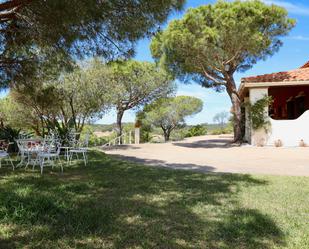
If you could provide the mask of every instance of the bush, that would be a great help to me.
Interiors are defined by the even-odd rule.
[[[90,147],[95,146],[100,146],[105,144],[110,141],[113,137],[114,136],[104,136],[100,137],[95,134],[94,127],[90,125],[86,125],[83,130],[80,138],[83,140],[85,138],[86,134],[89,135],[89,145]]]
[[[151,137],[151,133],[153,130],[151,126],[152,125],[150,125],[145,124],[141,126],[140,131],[140,141],[141,143],[145,143],[150,142],[152,138]]]
[[[154,143],[164,143],[164,137],[161,135],[154,135],[150,137],[149,142]]]
[[[230,134],[232,133],[232,129],[231,129],[228,127],[227,127],[223,129],[216,129],[211,132],[211,135],[217,135],[226,134]]]
[[[260,99],[253,104],[247,104],[249,108],[249,116],[254,130],[257,130],[261,128],[267,129],[270,123],[269,120],[268,115],[269,114],[265,113],[265,108],[269,106],[273,102],[273,98],[270,96],[265,96],[261,99]]]
[[[172,141],[179,141],[183,140],[186,136],[186,132],[187,133],[185,129],[186,128],[179,128],[181,129],[176,129],[172,131],[170,139]]]
[[[190,137],[199,136],[206,135],[207,133],[207,131],[205,127],[201,125],[196,125],[192,127],[191,127],[186,134],[186,137]]]
[[[18,147],[15,140],[18,139],[21,132],[21,130],[19,129],[15,129],[9,126],[5,126],[0,129],[0,140],[5,140],[6,142],[10,142],[14,143],[13,145],[9,147],[9,152],[16,152],[18,151]]]

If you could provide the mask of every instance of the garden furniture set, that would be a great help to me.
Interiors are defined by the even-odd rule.
[[[15,140],[18,148],[18,153],[17,157],[21,160],[15,167],[8,151],[9,146],[15,143],[5,143],[5,141],[0,142],[0,169],[1,167],[1,161],[5,160],[10,163],[13,169],[25,166],[26,169],[31,164],[33,171],[36,166],[40,167],[41,174],[43,174],[44,167],[49,166],[53,167],[57,164],[61,168],[61,172],[63,172],[63,165],[60,158],[61,152],[62,150],[64,153],[64,158],[67,162],[67,164],[71,164],[74,155],[79,159],[78,155],[81,154],[86,167],[88,161],[87,154],[88,150],[89,134],[86,135],[83,140],[77,139],[81,135],[77,133],[71,133],[65,141],[64,141],[54,134],[51,134],[42,138],[26,138],[22,137]]]

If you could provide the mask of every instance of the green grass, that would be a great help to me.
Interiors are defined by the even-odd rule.
[[[56,169],[47,168],[43,177],[36,171],[19,169],[13,173],[9,168],[0,170],[0,248],[148,248],[160,248],[164,249],[177,248],[267,248],[309,248],[309,178],[299,177],[256,176],[233,174],[206,174],[147,167],[115,159],[95,151],[91,156],[90,164],[86,167],[81,164],[66,167],[63,175]]]

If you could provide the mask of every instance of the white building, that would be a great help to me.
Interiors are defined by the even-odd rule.
[[[270,125],[268,129],[253,130],[248,117],[248,110],[244,110],[246,119],[245,134],[245,139],[253,145],[258,145],[262,146],[267,145],[271,146],[281,144],[284,146],[298,146],[306,144],[309,145],[309,61],[305,65],[297,69],[289,71],[243,78],[240,86],[239,93],[242,101],[253,104],[258,100],[265,96],[272,96],[273,100],[273,104],[264,110],[269,115]]]

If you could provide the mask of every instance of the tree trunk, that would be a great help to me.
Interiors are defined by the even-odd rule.
[[[167,143],[170,139],[170,131],[168,130],[163,130],[164,136],[165,143],[166,141]]]
[[[236,97],[235,94],[232,94],[232,98],[231,96],[233,109],[234,121],[234,142],[242,142],[243,138],[242,129],[242,121],[241,106],[241,102],[237,95]]]
[[[117,112],[117,119],[116,123],[117,127],[117,135],[119,138],[122,134],[122,120],[124,112],[123,110],[118,109]],[[122,143],[122,139],[120,139],[120,143]]]
[[[227,84],[226,88],[232,103],[233,122],[234,138],[234,142],[242,142],[243,138],[242,129],[242,119],[241,106],[241,102],[236,86],[233,76],[229,76],[227,79]]]

